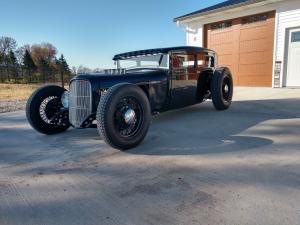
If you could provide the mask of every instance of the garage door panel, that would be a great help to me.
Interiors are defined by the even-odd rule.
[[[251,40],[267,38],[269,37],[268,27],[265,24],[264,26],[250,27],[251,28],[244,27],[240,32],[240,40],[242,41],[247,40]]]
[[[234,61],[233,59],[233,55],[222,55],[220,56],[219,54],[218,59],[219,66],[220,65],[232,65]]]
[[[219,55],[218,53],[218,64],[221,65],[234,65],[235,63],[234,64],[235,60],[235,56],[231,53],[232,54],[223,54]]]
[[[233,54],[233,51],[234,45],[232,42],[232,44],[216,45],[215,45],[214,49],[218,54],[219,56]]]
[[[256,76],[243,76],[238,78],[239,87],[240,86],[253,86],[264,87],[269,86],[270,82],[272,82],[272,77],[268,76],[263,76],[263,74],[259,74]]]
[[[248,86],[271,86],[272,82],[273,51],[275,22],[275,12],[267,12],[267,13],[241,18],[234,19],[230,21],[220,22],[219,26],[206,25],[206,47],[207,47],[216,51],[218,55],[218,61],[220,66],[228,66],[232,72],[235,85]],[[232,24],[230,25],[223,28],[223,24]],[[213,30],[212,27],[218,28]]]
[[[256,51],[257,52],[264,51],[270,49],[274,48],[273,47],[270,43],[268,39],[266,38],[264,39],[248,40],[244,41],[240,41],[240,49],[239,51],[243,53],[244,52],[252,52]]]
[[[234,34],[231,28],[226,31],[221,32],[215,31],[214,30],[211,34],[210,40],[212,45],[217,45],[228,44],[232,44],[234,38]]]
[[[273,65],[267,65],[263,63],[261,64],[257,64],[241,65],[240,63],[239,68],[239,76],[245,76],[249,74],[254,76],[261,73],[262,74],[268,74],[269,71],[271,66]]]
[[[247,64],[245,65],[254,64],[258,64],[264,63],[264,64],[268,63],[270,59],[269,55],[270,55],[269,51],[255,51],[253,52],[240,53],[239,56],[239,64]]]

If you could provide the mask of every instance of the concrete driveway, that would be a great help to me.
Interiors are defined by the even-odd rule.
[[[300,224],[300,89],[237,88],[235,92],[235,101],[229,111],[221,112],[214,111],[211,102],[155,116],[148,135],[140,146],[127,152],[120,152],[107,146],[98,136],[96,129],[80,130],[69,129],[66,133],[53,136],[47,136],[37,133],[27,124],[24,111],[0,114],[0,224],[44,224],[72,225],[91,224],[131,225],[150,224],[226,224],[230,225],[255,224],[273,225]]]

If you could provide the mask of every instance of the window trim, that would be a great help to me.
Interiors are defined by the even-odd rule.
[[[248,25],[256,23],[263,22],[267,21],[269,18],[269,14],[267,13],[264,13],[260,14],[252,15],[245,17],[241,18],[241,25]]]
[[[217,22],[212,24],[210,24],[210,29],[213,31],[220,30],[232,27],[233,26],[233,22],[232,20],[228,20],[228,21]]]

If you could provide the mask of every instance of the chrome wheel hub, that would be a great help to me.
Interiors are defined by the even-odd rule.
[[[134,110],[130,109],[128,109],[124,114],[124,119],[126,124],[132,124],[136,122],[136,115]]]
[[[230,86],[226,85],[224,87],[224,92],[227,93],[229,92],[229,87]]]

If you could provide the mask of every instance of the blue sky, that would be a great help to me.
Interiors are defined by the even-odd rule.
[[[148,48],[173,46],[185,44],[185,33],[173,23],[173,18],[223,1],[221,0],[114,0],[87,0],[83,1],[59,0],[0,0],[1,5],[0,22],[0,36],[9,36],[15,38],[19,45],[45,42],[49,42],[56,46],[59,52],[64,54],[70,66],[77,66],[82,65],[94,68],[112,67],[112,59],[113,55],[121,52]]]

